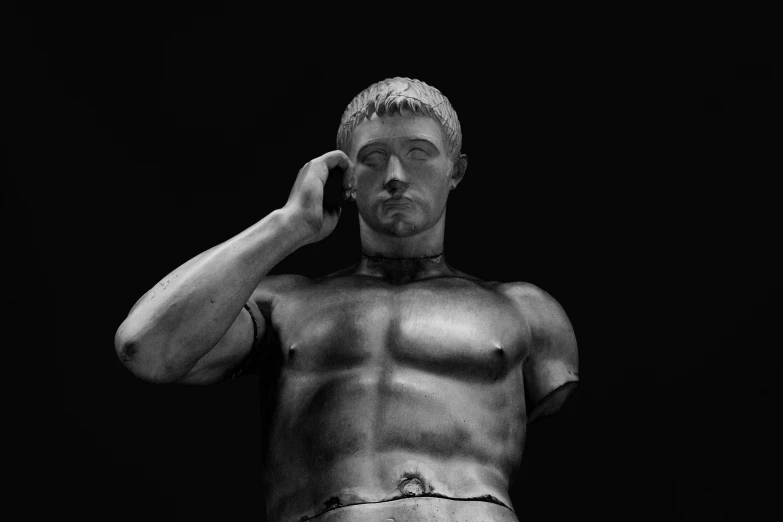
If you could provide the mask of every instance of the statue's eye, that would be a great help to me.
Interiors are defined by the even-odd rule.
[[[422,148],[416,147],[409,150],[409,155],[412,159],[423,160],[429,159],[430,155],[429,152]]]
[[[381,151],[372,151],[366,154],[362,160],[362,162],[370,166],[380,166],[385,162],[386,158],[386,154]]]

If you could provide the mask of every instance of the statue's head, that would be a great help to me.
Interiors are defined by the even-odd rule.
[[[430,117],[439,123],[448,146],[451,159],[455,164],[460,155],[462,139],[461,129],[456,113],[446,97],[437,89],[418,80],[400,77],[396,77],[373,84],[355,97],[344,111],[337,136],[337,147],[348,154],[354,129],[363,121],[371,118],[375,113],[379,116],[402,114],[420,115]]]
[[[442,228],[448,195],[460,182],[467,166],[467,158],[461,151],[461,132],[456,113],[446,98],[437,90],[417,80],[405,78],[393,78],[374,84],[355,97],[344,112],[337,138],[337,146],[352,160],[353,168],[348,185],[350,198],[356,201],[363,230],[374,230],[400,237],[415,235],[437,226]]]

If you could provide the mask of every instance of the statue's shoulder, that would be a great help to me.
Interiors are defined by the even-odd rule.
[[[358,263],[357,264],[351,265],[337,271],[331,273],[315,280],[319,282],[343,277],[348,277],[354,275],[357,269]]]
[[[263,303],[271,301],[275,298],[301,289],[313,284],[314,280],[306,276],[295,274],[281,274],[277,275],[269,275],[263,278],[253,293],[253,297],[257,302]]]
[[[526,301],[545,301],[553,298],[549,294],[537,286],[531,283],[520,281],[515,282],[499,283],[497,287],[498,292],[502,293],[512,299]]]
[[[461,271],[451,267],[454,277],[510,298],[532,298],[544,295],[549,296],[539,288],[532,284],[524,282],[505,282],[490,280],[484,280]]]
[[[353,265],[321,277],[310,277],[298,274],[290,274],[270,275],[265,277],[257,287],[255,293],[256,296],[269,298],[282,297],[289,293],[305,290],[316,286],[326,281],[349,277],[355,272],[355,265]]]
[[[534,325],[538,325],[548,328],[561,328],[572,329],[564,309],[553,296],[534,284],[526,282],[511,282],[498,285],[497,291],[510,299],[518,310]]]
[[[476,285],[489,290],[495,291],[501,283],[496,281],[488,281],[466,273],[451,266],[449,268],[452,274],[452,277],[470,284]]]

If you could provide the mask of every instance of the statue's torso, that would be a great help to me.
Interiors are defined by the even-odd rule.
[[[502,287],[456,277],[430,279],[397,286],[367,277],[344,276],[315,281],[297,277],[280,283],[260,294],[283,358],[269,434],[269,454],[264,472],[268,510],[277,520],[295,520],[335,507],[425,495],[489,502],[487,508],[509,511],[508,484],[522,456],[526,422],[522,364],[531,339],[525,318],[502,292]]]

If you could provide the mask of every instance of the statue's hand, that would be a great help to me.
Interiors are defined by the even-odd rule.
[[[302,234],[306,243],[318,242],[328,236],[336,227],[341,211],[342,193],[348,189],[353,164],[346,154],[339,150],[335,150],[312,160],[301,168],[284,208],[290,212],[296,227]]]

